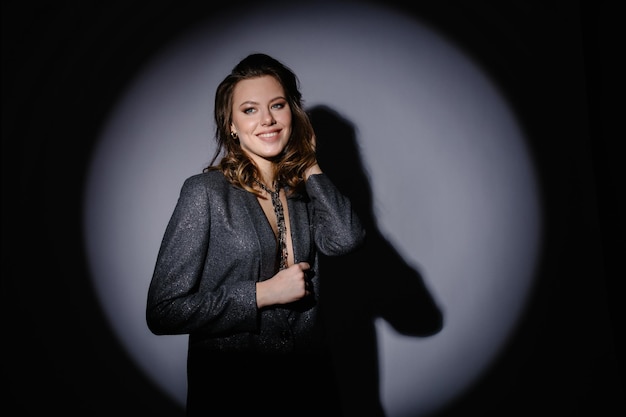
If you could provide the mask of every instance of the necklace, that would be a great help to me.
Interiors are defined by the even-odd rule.
[[[280,200],[280,186],[276,183],[276,190],[272,191],[262,183],[260,181],[256,181],[261,188],[270,195],[273,208],[276,216],[278,233],[278,250],[279,270],[285,269],[287,266],[287,256],[286,233],[286,226],[284,216],[284,211],[283,206]]]

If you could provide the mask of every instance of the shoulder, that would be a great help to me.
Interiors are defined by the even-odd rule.
[[[190,194],[194,195],[203,194],[208,197],[223,196],[230,194],[231,192],[235,192],[239,189],[231,184],[226,178],[221,171],[210,171],[193,175],[187,178],[182,187],[181,194]]]
[[[224,176],[220,171],[210,171],[192,175],[184,181],[183,187],[207,187],[222,186],[228,184],[228,182]]]

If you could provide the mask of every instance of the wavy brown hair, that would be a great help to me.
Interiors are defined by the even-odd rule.
[[[217,87],[215,98],[214,117],[216,126],[215,137],[217,148],[211,162],[203,171],[220,170],[231,183],[259,195],[261,194],[254,186],[255,180],[260,180],[258,168],[242,149],[238,139],[231,137],[230,128],[232,119],[233,95],[235,87],[240,81],[263,76],[272,76],[278,81],[285,91],[287,101],[292,114],[292,128],[291,135],[284,150],[274,161],[275,177],[278,183],[289,188],[289,192],[295,192],[303,186],[305,170],[316,163],[314,130],[307,114],[303,108],[303,102],[298,79],[292,70],[277,60],[266,54],[256,53],[247,56],[235,66],[231,72]],[[221,155],[221,160],[216,166],[215,163]]]

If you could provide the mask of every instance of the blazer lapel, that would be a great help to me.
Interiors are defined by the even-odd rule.
[[[251,193],[241,189],[237,189],[239,203],[243,210],[241,211],[242,217],[247,218],[248,221],[245,226],[250,231],[246,235],[255,240],[258,248],[258,260],[261,273],[260,280],[269,279],[274,273],[274,263],[272,260],[275,253],[275,239],[274,234],[256,197]]]

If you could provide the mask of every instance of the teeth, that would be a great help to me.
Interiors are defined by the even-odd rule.
[[[272,137],[277,135],[277,132],[271,132],[273,133],[268,133],[257,135],[260,137],[267,138]]]

